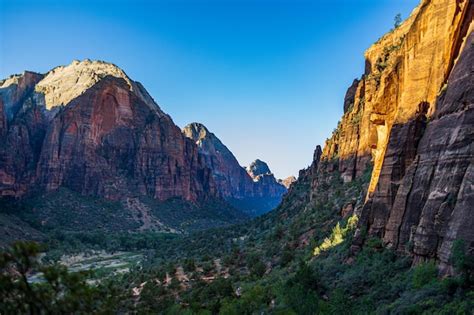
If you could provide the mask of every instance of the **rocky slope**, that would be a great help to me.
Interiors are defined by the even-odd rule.
[[[271,210],[277,206],[286,190],[282,184],[278,183],[267,164],[257,159],[249,168],[249,171],[240,166],[237,160],[230,150],[211,132],[203,125],[199,123],[191,123],[184,128],[183,132],[186,136],[197,144],[206,164],[212,171],[213,177],[216,184],[216,188],[222,195],[227,200],[236,207],[251,215],[257,215]]]
[[[355,80],[346,95],[344,102],[344,115],[333,135],[326,142],[320,158],[319,168],[312,176],[312,192],[324,183],[328,173],[339,175],[344,182],[350,182],[359,177],[368,169],[373,168],[365,205],[355,211],[360,217],[353,248],[356,252],[362,246],[368,235],[381,237],[386,245],[415,256],[415,262],[428,259],[436,259],[444,271],[449,272],[451,248],[455,239],[462,239],[469,244],[468,252],[474,252],[473,216],[472,209],[474,195],[472,190],[474,150],[472,143],[473,135],[473,36],[474,1],[426,0],[419,5],[405,22],[384,36],[366,51],[366,70],[361,79]],[[315,161],[320,156],[315,154]]]
[[[212,174],[194,143],[184,136],[168,115],[163,112],[140,84],[129,79],[123,71],[114,65],[98,61],[85,60],[56,68],[44,75],[26,72],[22,75],[12,77],[0,83],[0,195],[20,197],[37,192],[51,192],[63,187],[80,194],[116,200],[145,196],[161,202],[176,197],[192,203],[202,203],[219,197]]]

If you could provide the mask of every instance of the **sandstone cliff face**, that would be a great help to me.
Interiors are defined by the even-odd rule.
[[[282,184],[278,183],[274,176],[270,171],[267,164],[259,160],[253,163],[247,171],[239,165],[238,161],[229,149],[211,132],[204,125],[197,123],[192,123],[183,128],[183,133],[190,139],[196,143],[203,158],[206,164],[212,171],[213,177],[216,184],[216,188],[224,198],[230,202],[236,207],[251,215],[257,215],[271,210],[277,206],[286,190]]]
[[[426,259],[436,259],[444,271],[449,272],[449,259],[454,239],[464,239],[469,245],[469,251],[474,253],[472,173],[473,150],[472,143],[472,110],[473,84],[472,35],[474,8],[473,1],[426,0],[421,3],[404,23],[383,37],[366,51],[366,72],[360,80],[355,80],[346,95],[344,102],[344,114],[337,128],[324,147],[317,176],[312,182],[312,192],[324,181],[323,174],[337,171],[345,182],[353,181],[373,165],[372,175],[365,205],[360,211],[359,228],[354,241],[354,250],[363,245],[365,230],[370,235],[381,236],[387,245],[415,256],[415,262]]]
[[[356,176],[360,176],[366,167],[373,161],[374,169],[369,191],[373,192],[378,182],[385,152],[390,137],[392,125],[403,124],[415,116],[421,102],[429,102],[428,115],[434,112],[434,102],[448,75],[458,55],[461,43],[466,34],[469,23],[472,18],[472,1],[431,0],[422,2],[402,25],[384,36],[366,51],[366,72],[359,81],[355,81],[347,93],[345,100],[345,112],[336,131],[324,147],[322,158],[326,160],[336,157],[340,158],[338,169],[345,181],[351,181]]]
[[[252,176],[254,183],[254,193],[258,196],[264,197],[269,196],[273,198],[281,199],[282,196],[287,190],[284,185],[280,184],[274,176],[274,174],[269,171],[268,173],[264,173],[257,175]],[[279,204],[277,203],[275,206]]]
[[[240,165],[235,157],[227,147],[212,133],[203,125],[198,123],[192,123],[183,128],[183,133],[190,139],[196,143],[206,163],[212,171],[214,179],[219,190],[223,196],[228,197],[242,198],[245,196],[252,194],[253,186],[252,180]]]
[[[74,99],[79,96],[106,76],[111,76],[125,80],[129,90],[131,91],[158,113],[163,114],[159,108],[140,83],[132,81],[123,70],[113,64],[100,61],[92,61],[88,59],[82,61],[74,60],[69,66],[59,66],[51,70],[47,74],[35,87],[35,91],[45,96],[45,107],[49,110],[58,106],[64,106]]]
[[[4,81],[1,87],[1,137],[0,190],[2,195],[20,196],[33,189],[49,191],[65,187],[80,193],[114,199],[122,199],[128,196],[145,195],[160,200],[177,197],[193,202],[198,200],[217,195],[211,173],[200,156],[194,143],[184,136],[168,115],[164,114],[139,83],[132,81],[114,65],[86,60],[82,62],[73,62],[70,66],[56,68],[44,76],[30,73]]]
[[[26,72],[22,75],[15,75],[2,82],[0,86],[0,183],[0,195],[9,195],[18,196],[25,193],[29,184],[31,178],[36,171],[35,166],[39,157],[40,146],[46,129],[46,119],[44,114],[35,104],[42,101],[41,97],[34,99],[30,96],[36,83],[40,81],[43,77],[42,75],[30,72]]]
[[[412,161],[407,167],[396,194],[385,222],[384,242],[400,250],[410,250],[409,244],[414,245],[412,250],[417,260],[431,258],[439,260],[444,271],[450,272],[449,267],[451,249],[455,240],[462,239],[466,241],[472,254],[474,254],[474,215],[472,211],[474,206],[474,146],[472,142],[474,134],[474,34],[470,33],[462,53],[448,79],[447,87],[436,100],[436,108],[416,148],[416,156],[411,152],[406,154]],[[417,139],[419,135],[415,133],[411,138]]]

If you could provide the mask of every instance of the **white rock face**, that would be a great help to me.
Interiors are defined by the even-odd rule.
[[[129,86],[131,91],[133,91],[146,103],[161,113],[158,106],[143,88],[140,84],[131,80],[122,69],[113,64],[100,61],[92,61],[88,59],[82,61],[74,60],[70,65],[57,67],[48,72],[44,78],[35,87],[35,92],[44,94],[46,109],[50,110],[57,106],[64,106],[87,90],[103,78],[107,76],[112,76],[124,79]]]
[[[12,75],[10,77],[0,81],[0,88],[6,88],[12,85],[13,84],[18,84],[20,79],[21,75]]]
[[[36,92],[44,94],[46,106],[48,110],[56,106],[62,106],[66,105],[73,99],[82,94],[86,90],[92,86],[105,76],[109,75],[125,79],[132,89],[132,83],[123,70],[112,64],[98,61],[91,61],[87,59],[83,61],[73,61],[70,65],[57,67],[50,71],[35,87]]]

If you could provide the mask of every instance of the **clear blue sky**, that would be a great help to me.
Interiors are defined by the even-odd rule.
[[[287,177],[310,164],[314,147],[328,137],[342,114],[343,97],[352,80],[363,73],[364,65],[363,51],[393,26],[394,16],[400,12],[405,19],[419,1],[415,0],[332,0],[321,1],[283,0],[206,1],[202,0],[150,1],[70,1],[66,0],[48,1],[0,0],[0,78],[27,70],[45,72],[58,65],[68,64],[74,59],[98,59],[112,62],[123,68],[131,78],[142,83],[163,109],[171,115],[177,125],[181,127],[192,121],[202,122],[231,149],[243,166],[258,158],[266,161],[278,177]]]

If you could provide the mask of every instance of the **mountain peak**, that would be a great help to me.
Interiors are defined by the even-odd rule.
[[[196,142],[209,137],[212,133],[207,129],[207,127],[202,124],[197,122],[194,122],[187,125],[183,128],[183,133],[189,138]]]
[[[264,175],[271,174],[271,172],[267,164],[263,161],[259,159],[256,159],[255,161],[250,164],[247,168],[247,171],[252,178],[255,178],[261,175]]]
[[[284,186],[285,186],[288,190],[291,185],[291,184],[297,180],[295,176],[290,176],[284,179],[279,179],[278,182],[280,184]]]
[[[70,101],[83,93],[89,88],[106,76],[111,76],[124,79],[132,90],[139,90],[121,68],[113,64],[102,61],[93,61],[89,59],[82,60],[84,61],[75,60],[67,66],[59,66],[50,70],[40,82],[35,86],[35,91],[45,95],[45,103],[47,110],[57,106],[62,106],[67,105]]]
[[[201,123],[194,122],[185,126],[182,131],[185,136],[195,142],[203,159],[207,165],[212,171],[213,177],[222,196],[235,207],[253,216],[263,213],[275,208],[281,200],[282,196],[286,191],[285,187],[281,184],[277,182],[266,163],[260,160],[253,162],[250,167],[246,169],[241,166],[233,154],[221,141],[215,134],[210,131]]]

